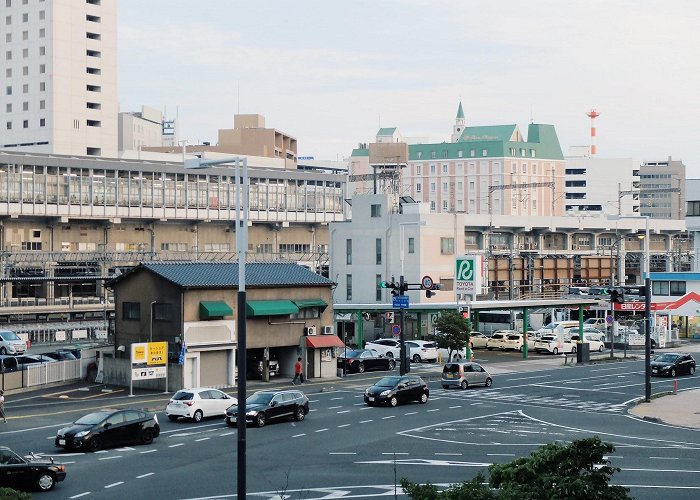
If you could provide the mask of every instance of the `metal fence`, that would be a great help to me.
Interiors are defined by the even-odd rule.
[[[47,363],[40,363],[26,366],[26,379],[25,381],[26,387],[49,384],[56,382],[73,380],[81,378],[81,359],[70,360]]]

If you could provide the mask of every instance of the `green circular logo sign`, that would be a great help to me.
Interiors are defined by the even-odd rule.
[[[471,259],[464,259],[459,261],[456,276],[457,281],[473,281],[474,277],[474,261]]]

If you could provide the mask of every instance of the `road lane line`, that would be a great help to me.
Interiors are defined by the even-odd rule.
[[[182,446],[186,443],[177,443],[179,444],[169,445],[169,448],[177,447]]]
[[[307,435],[304,433],[300,434],[294,435],[291,437],[294,438],[301,437]]]
[[[79,494],[69,497],[70,500],[78,498],[91,494],[91,492],[86,492]]]
[[[122,481],[114,483],[105,486],[104,488],[106,489],[114,487],[125,483]]]
[[[144,478],[156,474],[152,472],[151,472],[149,473],[148,473],[137,476],[135,477],[138,479]]]
[[[382,455],[409,455],[409,453],[405,452],[383,452]]]
[[[221,437],[231,435],[236,433],[234,430],[233,432],[229,432],[221,434],[220,435]]]
[[[112,456],[100,458],[97,460],[101,461],[114,459],[121,458],[122,458],[121,454],[116,456]]]
[[[365,410],[372,409],[372,407],[365,406],[365,407],[359,409],[361,410]]]
[[[140,454],[147,454],[159,451],[156,449],[151,449],[153,450],[141,451]]]
[[[314,431],[317,433],[323,432],[329,430],[326,428],[322,429],[321,429]]]
[[[341,397],[336,397],[334,398],[330,398],[330,401],[337,400],[341,400],[345,398]]]
[[[678,460],[681,458],[677,457],[665,457],[651,456],[648,458],[652,459],[669,460]]]
[[[433,454],[437,456],[462,456],[462,453],[443,453],[437,452]]]
[[[208,440],[212,438],[208,437],[203,437],[205,438],[196,439],[195,442],[198,442]]]
[[[373,419],[369,419],[369,420],[360,421],[359,423],[361,424],[373,422]]]
[[[337,414],[341,414],[348,413],[351,411],[349,410],[345,410],[337,412]]]
[[[341,406],[332,406],[334,407],[329,407],[326,409],[331,410],[341,408],[343,407]]]
[[[352,424],[341,424],[343,425],[338,425],[337,428],[342,428],[350,426]]]
[[[135,449],[131,447],[125,447],[121,448],[117,448],[116,451],[135,451]]]
[[[431,412],[440,411],[440,409],[430,409],[432,410],[427,410],[427,412]]]
[[[454,409],[463,407],[460,405],[456,406],[452,406],[448,408],[450,409]]]
[[[419,412],[409,412],[407,413],[403,414],[405,415],[414,415],[418,413]]]
[[[513,457],[517,455],[509,453],[508,453],[487,453],[487,456],[513,456]]]
[[[529,380],[539,378],[544,378],[551,377],[551,375],[542,375],[540,376],[527,377],[513,378],[512,379],[510,378],[509,377],[508,382],[519,380]]]
[[[329,452],[330,455],[357,455],[357,452]]]
[[[387,416],[381,418],[383,419],[389,419],[397,417],[394,415],[390,415],[392,416]]]

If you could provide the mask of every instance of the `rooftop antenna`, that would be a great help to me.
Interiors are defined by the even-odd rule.
[[[237,114],[240,114],[240,80],[238,80],[237,83]]]
[[[531,104],[530,107],[530,123],[533,124],[534,124],[533,110],[533,106]]]

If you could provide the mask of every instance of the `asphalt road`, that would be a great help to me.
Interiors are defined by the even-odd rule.
[[[330,495],[359,498],[392,495],[400,477],[446,485],[468,479],[491,464],[508,462],[554,440],[566,441],[596,435],[617,447],[608,459],[623,470],[615,475],[614,482],[630,487],[635,498],[697,498],[700,493],[700,432],[639,420],[626,413],[627,404],[644,393],[643,362],[636,360],[563,367],[561,357],[539,356],[524,364],[518,354],[479,351],[476,358],[488,358],[483,364],[493,372],[494,387],[444,391],[436,380],[440,368],[426,364],[412,370],[430,380],[431,397],[427,404],[410,404],[395,408],[365,407],[362,398],[363,390],[385,372],[353,375],[332,384],[307,384],[303,389],[310,395],[312,411],[303,422],[285,421],[247,430],[247,481],[249,498],[326,498]],[[232,498],[236,492],[236,430],[215,419],[196,424],[183,421],[169,422],[162,412],[169,395],[151,393],[129,398],[125,392],[103,392],[101,385],[92,388],[56,389],[35,395],[15,395],[7,402],[11,422],[0,429],[1,442],[21,453],[33,452],[54,455],[68,466],[68,478],[44,498]],[[125,406],[160,410],[161,435],[151,446],[131,446],[90,454],[57,452],[52,443],[57,429],[96,407]],[[671,390],[673,380],[653,378],[653,392]],[[681,388],[700,387],[700,376],[680,378]],[[273,385],[292,387],[282,380]]]

